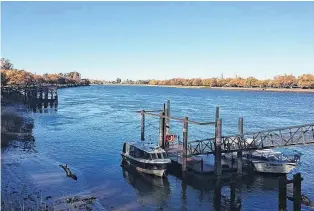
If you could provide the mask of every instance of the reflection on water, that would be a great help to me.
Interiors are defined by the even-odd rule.
[[[137,193],[138,199],[142,204],[148,204],[152,203],[152,200],[156,203],[161,207],[163,207],[168,202],[170,194],[170,187],[169,182],[167,177],[164,178],[151,176],[152,175],[147,175],[139,172],[135,169],[131,167],[122,167],[123,176],[128,183],[135,189]]]

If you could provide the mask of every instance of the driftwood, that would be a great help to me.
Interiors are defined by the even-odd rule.
[[[301,204],[305,205],[306,206],[314,208],[314,202],[313,202],[306,196],[302,194],[301,197]],[[287,196],[287,199],[291,200],[289,201],[294,201],[293,196]]]
[[[66,165],[68,164],[64,165],[60,164],[59,166],[63,168],[66,173],[66,176],[70,177],[75,180],[77,180],[77,176],[71,172],[70,168]]]

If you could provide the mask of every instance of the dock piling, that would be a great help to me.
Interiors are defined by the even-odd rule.
[[[219,106],[216,106],[216,116],[215,120],[217,120],[219,117],[220,116],[219,111]]]
[[[144,141],[145,139],[145,134],[144,136],[145,132],[145,110],[142,110],[141,113],[141,141]]]
[[[170,124],[170,117],[169,119],[170,115],[170,100],[167,100],[166,113],[165,112],[166,117],[169,117],[165,119],[165,127],[166,127],[165,131],[166,135],[169,135],[170,133],[170,127],[169,122]]]
[[[185,172],[186,170],[187,153],[187,149],[188,133],[188,117],[184,117],[183,126],[183,145],[182,162],[182,172]]]
[[[242,175],[243,171],[242,173],[243,165],[243,157],[242,152],[241,150],[237,152],[237,173],[240,175]],[[242,142],[243,134],[243,117],[240,117],[238,121],[238,134],[240,135],[241,139]]]
[[[215,132],[215,161],[214,168],[215,174],[218,178],[221,174],[221,146],[222,128],[222,120],[223,119],[220,118],[216,119]]]
[[[287,183],[287,179],[286,175],[279,177],[279,200],[278,198],[279,202],[279,208],[278,206],[279,211],[286,211],[286,203],[287,193],[287,189],[286,185]]]
[[[294,206],[294,211],[298,211],[301,210],[301,182],[302,180],[301,175],[302,174],[298,173],[293,176],[293,190]]]
[[[159,133],[159,147],[160,145],[163,149],[164,145],[164,119],[163,115],[164,117],[164,112],[161,112],[160,120]]]

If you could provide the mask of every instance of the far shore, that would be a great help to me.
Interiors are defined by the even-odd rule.
[[[122,86],[139,86],[158,87],[178,88],[184,88],[203,89],[223,90],[248,91],[257,91],[276,92],[299,92],[314,93],[314,89],[310,89],[294,88],[258,88],[238,87],[219,87],[199,86],[190,86],[170,85],[158,85],[140,84],[104,84],[102,85],[109,86],[107,85]]]

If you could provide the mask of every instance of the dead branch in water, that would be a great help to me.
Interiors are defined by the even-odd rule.
[[[305,205],[306,206],[314,208],[314,202],[313,202],[306,196],[302,194],[301,197],[301,204]],[[287,196],[287,200],[288,199],[293,202],[294,200],[293,196]]]
[[[71,172],[70,168],[66,165],[68,164],[64,165],[60,164],[59,166],[63,168],[66,173],[66,176],[70,177],[75,180],[77,180],[77,176]]]

